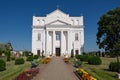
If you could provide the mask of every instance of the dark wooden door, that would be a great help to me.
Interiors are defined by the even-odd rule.
[[[56,48],[56,56],[60,56],[60,48]]]
[[[40,56],[40,50],[37,50],[37,55]]]
[[[79,50],[75,50],[75,53],[78,54],[79,54]]]

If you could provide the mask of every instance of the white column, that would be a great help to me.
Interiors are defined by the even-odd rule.
[[[52,50],[53,48],[52,52],[54,56],[55,54],[55,31],[53,31],[53,43]]]
[[[48,31],[46,29],[46,45],[45,56],[47,56],[48,52]]]
[[[64,52],[63,51],[63,44],[64,46],[63,41],[63,31],[61,31],[61,54],[62,56]]]
[[[71,31],[68,31],[68,54],[70,57],[71,53],[71,44],[72,46],[71,39]]]
[[[82,51],[81,52],[85,51],[84,50],[84,31],[83,29],[81,33],[82,43]]]

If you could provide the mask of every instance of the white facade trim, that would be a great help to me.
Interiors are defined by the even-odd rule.
[[[75,55],[76,53],[81,54],[84,50],[83,51],[84,43],[84,29],[83,20],[83,16],[77,17],[71,17],[67,14],[66,14],[60,10],[58,10],[58,9],[54,11],[49,14],[45,17],[39,17],[33,16],[32,33],[32,52],[35,54],[42,53],[46,56],[51,55],[58,55],[56,56],[69,55],[70,57],[72,49]],[[59,32],[60,34],[60,40],[56,40],[56,33]],[[78,39],[76,42],[75,39],[75,33],[78,33]],[[40,40],[36,40],[38,39],[38,32],[41,35]],[[40,51],[40,52],[38,51],[39,49]]]

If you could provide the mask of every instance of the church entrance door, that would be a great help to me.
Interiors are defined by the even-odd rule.
[[[56,48],[56,56],[60,56],[60,48]]]

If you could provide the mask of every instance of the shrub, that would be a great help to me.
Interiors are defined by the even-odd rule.
[[[102,62],[100,58],[101,57],[93,56],[88,59],[88,64],[96,65],[100,65]]]
[[[109,66],[109,70],[112,71],[116,71],[117,72],[119,68],[120,63],[119,61],[119,66],[117,62],[110,62]]]
[[[82,64],[83,63],[79,60],[75,62],[74,66],[76,67],[80,67]]]
[[[76,55],[76,58],[81,60],[82,61],[89,61],[87,60],[91,57],[88,55]]]
[[[71,58],[73,58],[74,57],[74,53],[72,48],[71,53]]]
[[[2,71],[6,70],[6,62],[4,60],[0,59],[0,71]]]
[[[17,58],[15,61],[15,65],[25,64],[23,63],[25,62],[23,58]]]
[[[33,56],[28,56],[26,60],[29,61],[33,61]]]
[[[80,59],[81,55],[76,54],[75,57],[78,59]]]
[[[15,57],[11,57],[11,60],[15,60]]]
[[[34,55],[34,59],[38,59],[40,57],[38,55]]]
[[[10,61],[10,57],[11,55],[10,51],[6,51],[7,59],[7,61]]]
[[[23,54],[23,56],[34,56],[32,55],[34,54],[29,51],[24,51]]]
[[[89,61],[87,60],[91,57],[90,56],[86,55],[81,55],[80,58],[81,61]]]

